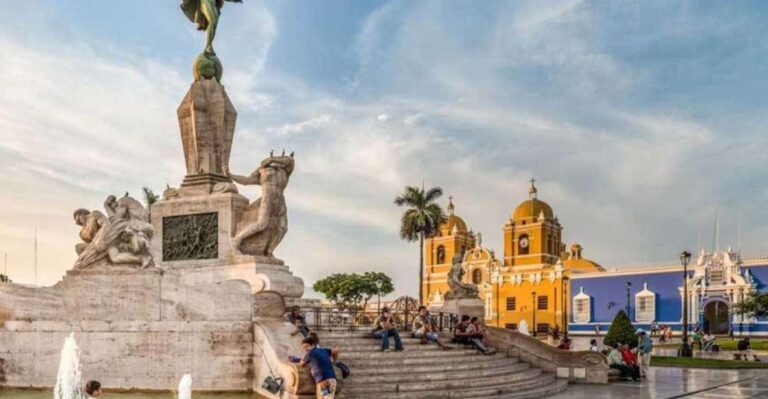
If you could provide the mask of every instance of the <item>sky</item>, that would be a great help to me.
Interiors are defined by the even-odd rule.
[[[484,245],[501,253],[502,227],[516,206],[527,197],[528,179],[536,177],[540,198],[551,204],[564,228],[564,242],[584,245],[584,256],[608,266],[672,260],[681,250],[711,247],[716,208],[721,216],[721,249],[736,244],[741,214],[741,245],[746,254],[768,253],[767,165],[768,5],[763,2],[679,1],[470,1],[247,0],[224,5],[214,47],[224,66],[223,83],[238,112],[231,164],[234,173],[247,174],[273,149],[295,151],[297,165],[286,193],[289,210],[289,232],[276,252],[307,284],[334,272],[384,271],[393,277],[398,293],[415,294],[418,284],[418,244],[401,241],[398,235],[400,210],[392,202],[406,185],[439,186],[455,199],[456,211],[483,239]],[[4,3],[0,23],[0,253],[8,253],[8,273],[15,282],[34,283],[34,230],[38,231],[38,283],[52,285],[74,264],[78,231],[71,214],[77,208],[100,209],[106,195],[129,192],[138,198],[143,185],[159,191],[180,184],[185,170],[175,110],[192,81],[190,62],[203,49],[204,38],[179,10],[177,0],[88,1],[84,0],[32,0]],[[240,191],[255,200],[258,188]]]

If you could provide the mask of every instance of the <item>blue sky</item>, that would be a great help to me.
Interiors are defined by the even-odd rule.
[[[527,193],[527,179],[538,178],[540,197],[551,204],[565,227],[565,242],[583,244],[586,256],[606,265],[673,259],[683,248],[696,248],[699,228],[703,229],[703,243],[710,243],[715,208],[722,209],[722,247],[736,243],[737,218],[741,212],[744,253],[768,253],[766,200],[767,122],[768,7],[763,2],[669,1],[287,1],[249,1],[225,4],[215,46],[225,68],[223,81],[239,113],[232,159],[233,171],[248,174],[272,148],[297,151],[297,169],[288,190],[290,232],[276,253],[309,283],[331,272],[381,270],[393,275],[399,291],[416,292],[418,246],[398,240],[399,211],[391,202],[406,184],[438,185],[456,198],[456,210],[484,239],[484,243],[500,252],[503,222]],[[40,229],[40,282],[52,284],[73,264],[77,229],[70,216],[77,207],[98,208],[106,195],[179,184],[185,171],[174,111],[191,81],[190,64],[204,42],[173,1],[48,1],[10,2],[0,18],[0,167],[0,252],[8,252],[11,278],[32,282],[32,231]]]

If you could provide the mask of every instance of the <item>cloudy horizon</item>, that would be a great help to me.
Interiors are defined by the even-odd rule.
[[[721,216],[721,249],[737,244],[739,220],[744,253],[768,253],[768,211],[761,206],[766,201],[766,72],[768,7],[760,3],[550,1],[546,2],[341,1],[315,2],[248,0],[225,4],[215,44],[224,66],[223,83],[238,112],[231,164],[233,173],[248,174],[271,149],[295,151],[297,165],[286,192],[289,209],[289,232],[276,253],[308,284],[333,272],[383,271],[393,276],[398,293],[417,293],[418,243],[405,243],[398,238],[400,212],[392,201],[408,185],[438,186],[455,199],[456,212],[500,255],[503,225],[516,206],[527,197],[528,179],[536,177],[540,198],[552,206],[564,227],[564,242],[583,244],[585,256],[605,266],[672,260],[682,250],[711,245],[716,208]],[[71,215],[76,208],[100,209],[106,195],[129,192],[139,199],[143,185],[162,193],[166,185],[179,186],[185,171],[175,111],[192,80],[189,64],[203,47],[203,36],[182,14],[176,1],[103,2],[42,0],[7,4],[0,18],[0,49],[5,56],[0,66],[0,187],[0,254],[8,253],[10,278],[21,283],[33,283],[33,233],[38,228],[40,284],[54,284],[74,264],[78,232]],[[250,200],[259,196],[259,189],[240,189]]]

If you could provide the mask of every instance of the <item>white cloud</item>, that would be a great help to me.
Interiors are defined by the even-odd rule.
[[[377,120],[381,122],[386,122],[390,117],[386,114],[380,114],[377,116]]]

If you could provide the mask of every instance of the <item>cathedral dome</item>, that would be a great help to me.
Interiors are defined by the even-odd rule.
[[[533,218],[535,220],[542,214],[547,219],[553,219],[554,214],[550,205],[545,202],[538,199],[537,196],[537,189],[534,184],[534,180],[532,180],[530,189],[529,190],[529,199],[518,205],[513,214],[513,218],[515,221]]]

